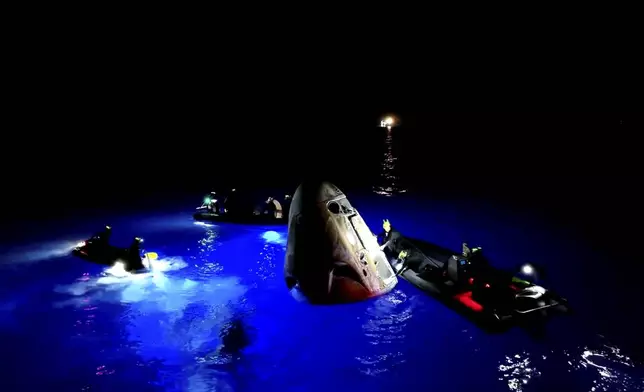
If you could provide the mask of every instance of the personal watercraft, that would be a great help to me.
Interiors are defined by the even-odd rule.
[[[119,262],[123,264],[125,271],[137,273],[142,272],[147,272],[148,268],[145,265],[144,260],[148,259],[148,264],[150,259],[149,254],[142,256],[138,246],[143,240],[137,237],[129,248],[123,248],[114,246],[110,244],[108,239],[101,233],[79,243],[72,251],[73,255],[91,262],[112,267]]]
[[[286,196],[284,201],[280,202],[273,197],[269,197],[264,201],[257,203],[253,202],[247,194],[241,195],[233,190],[227,195],[222,202],[214,191],[206,196],[201,206],[197,207],[196,211],[193,215],[194,219],[198,221],[238,223],[241,224],[287,224],[288,210],[290,203],[290,196]]]
[[[541,318],[554,312],[569,312],[567,300],[540,286],[529,281],[529,277],[519,277],[509,272],[497,269],[491,266],[481,253],[471,253],[465,243],[463,253],[459,254],[424,241],[403,237],[398,248],[403,250],[396,255],[387,255],[393,268],[403,278],[421,290],[440,299],[448,305],[464,311],[482,322],[505,323],[511,321],[532,320],[536,317]],[[529,274],[532,267],[525,265],[523,269],[523,275]]]

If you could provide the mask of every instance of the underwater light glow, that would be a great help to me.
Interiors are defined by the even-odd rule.
[[[216,225],[212,224],[199,221],[196,221],[192,223],[195,224],[193,225],[208,227],[213,227]]]
[[[118,277],[127,277],[132,275],[130,272],[126,271],[124,262],[116,262],[112,267],[108,268],[105,272],[113,276]]]
[[[280,240],[281,236],[278,232],[274,231],[267,231],[262,234],[262,237],[265,241],[270,242],[277,242]]]

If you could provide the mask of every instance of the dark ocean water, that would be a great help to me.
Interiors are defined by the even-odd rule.
[[[433,199],[421,198],[406,183],[393,146],[386,146],[377,153],[385,170],[373,174],[369,192],[346,192],[374,232],[386,217],[403,233],[457,249],[463,239],[482,246],[495,265],[510,268],[527,260],[545,265],[548,271],[546,284],[568,298],[576,312],[570,316],[551,319],[545,336],[538,339],[519,329],[492,336],[403,281],[388,295],[352,305],[317,307],[296,301],[287,292],[282,274],[286,227],[194,224],[189,204],[135,213],[119,213],[110,211],[43,224],[23,223],[13,236],[18,239],[0,248],[0,332],[3,360],[0,390],[9,392],[51,387],[69,391],[252,391],[256,390],[321,391],[428,389],[443,391],[485,390],[492,391],[644,391],[644,368],[631,357],[638,353],[642,325],[635,315],[641,292],[619,285],[620,274],[600,267],[607,255],[587,245],[587,236],[569,226],[555,224],[547,215],[515,207],[500,208],[480,200],[447,200],[437,191]],[[106,273],[104,268],[66,256],[73,246],[107,222],[114,227],[114,242],[126,244],[133,235],[145,237],[146,249],[161,255],[152,274],[117,278]]]

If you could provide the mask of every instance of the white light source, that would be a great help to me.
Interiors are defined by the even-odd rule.
[[[118,277],[125,277],[133,275],[129,272],[125,270],[125,264],[122,262],[116,262],[112,267],[108,268],[105,272],[113,276]]]
[[[531,275],[534,273],[534,269],[531,265],[527,264],[523,266],[521,270],[523,274],[527,275]]]
[[[76,244],[77,249],[78,248],[83,247],[87,244],[86,243],[85,241],[82,241]]]
[[[395,119],[391,116],[387,116],[389,117],[386,117],[380,121],[380,125],[381,127],[391,129],[395,122]]]

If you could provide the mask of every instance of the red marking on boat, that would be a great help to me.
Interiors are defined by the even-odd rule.
[[[509,287],[513,290],[515,291],[519,291],[519,289],[515,286],[511,284]]]
[[[483,306],[479,303],[473,300],[472,297],[472,293],[473,292],[469,291],[467,292],[461,293],[454,296],[454,300],[455,299],[472,310],[477,312],[481,312],[483,310]]]
[[[473,284],[474,282],[474,278],[470,277],[472,278],[469,278],[469,284]]]

